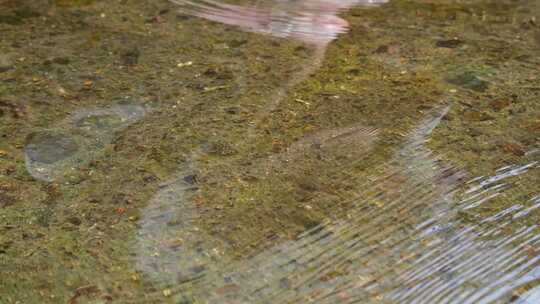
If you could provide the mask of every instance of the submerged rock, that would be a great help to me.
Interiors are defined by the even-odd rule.
[[[73,139],[66,135],[49,133],[44,132],[30,135],[25,150],[26,154],[30,161],[51,164],[67,158],[73,155],[77,152],[79,147]]]
[[[489,82],[483,80],[477,77],[474,72],[465,72],[455,76],[447,78],[446,81],[451,84],[459,86],[466,89],[470,89],[479,92],[483,92],[487,90],[489,86]]]
[[[125,128],[145,115],[149,110],[139,105],[119,105],[108,108],[94,109],[86,109],[75,112],[67,118],[51,128],[34,133],[28,137],[25,148],[26,166],[28,172],[36,179],[49,182],[55,181],[70,170],[74,170],[94,157],[105,145],[113,140],[115,133]]]
[[[10,70],[14,68],[13,63],[9,55],[5,54],[0,54],[0,73],[3,73]]]

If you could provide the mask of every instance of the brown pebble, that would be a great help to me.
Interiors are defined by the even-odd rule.
[[[451,39],[449,40],[440,40],[436,42],[436,46],[442,48],[456,48],[463,44],[463,41],[456,39]]]
[[[497,100],[490,102],[491,107],[496,111],[499,111],[509,106],[512,103],[508,100]]]
[[[495,118],[494,117],[486,112],[479,111],[475,111],[471,110],[472,111],[468,111],[464,112],[464,116],[467,120],[476,121],[487,121],[492,120]]]
[[[524,156],[526,152],[525,153],[525,148],[520,144],[516,143],[512,143],[506,142],[508,143],[504,143],[502,147],[505,152],[513,154],[517,156]]]
[[[217,289],[216,292],[219,294],[225,294],[239,290],[239,285],[232,283],[228,284],[227,284]]]

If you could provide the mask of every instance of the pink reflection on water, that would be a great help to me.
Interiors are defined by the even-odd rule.
[[[229,25],[238,26],[247,31],[271,35],[277,37],[297,39],[317,46],[323,47],[336,38],[338,34],[346,32],[349,27],[348,22],[337,16],[340,12],[356,5],[369,6],[377,5],[388,2],[388,0],[346,0],[342,1],[336,0],[277,0],[243,6],[219,3],[209,0],[200,1],[180,0],[170,0],[182,6],[182,12],[209,20]]]

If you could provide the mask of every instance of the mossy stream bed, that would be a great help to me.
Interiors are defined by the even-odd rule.
[[[377,7],[354,7],[339,15],[350,24],[350,30],[328,44],[320,66],[310,71],[318,51],[299,40],[276,38],[178,13],[178,5],[162,0],[0,0],[0,303],[348,303],[361,299],[365,303],[415,303],[412,296],[398,290],[410,271],[421,269],[419,258],[427,252],[443,252],[442,247],[429,247],[438,242],[467,253],[470,247],[491,263],[502,265],[493,276],[511,273],[516,283],[498,295],[490,281],[470,274],[462,285],[448,284],[446,293],[463,290],[456,299],[506,303],[519,300],[538,284],[538,277],[529,280],[527,270],[539,266],[540,246],[535,240],[540,214],[535,208],[540,192],[540,6],[537,1],[482,0],[464,1],[395,0]],[[452,224],[448,231],[477,231],[454,248],[451,234],[423,240],[418,229],[434,218]],[[450,279],[462,272],[437,270],[424,280]],[[518,263],[507,266],[495,256],[511,257]],[[504,249],[520,247],[519,254]]]

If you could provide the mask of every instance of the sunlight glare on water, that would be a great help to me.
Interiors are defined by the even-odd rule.
[[[369,0],[323,1],[319,0],[301,1],[255,1],[242,5],[233,5],[210,0],[204,1],[171,0],[181,6],[181,12],[225,24],[237,26],[241,29],[258,33],[271,35],[276,37],[297,39],[323,47],[332,40],[336,39],[338,34],[346,32],[349,26],[348,22],[337,15],[343,11],[353,6],[373,6],[388,2],[388,0]]]

